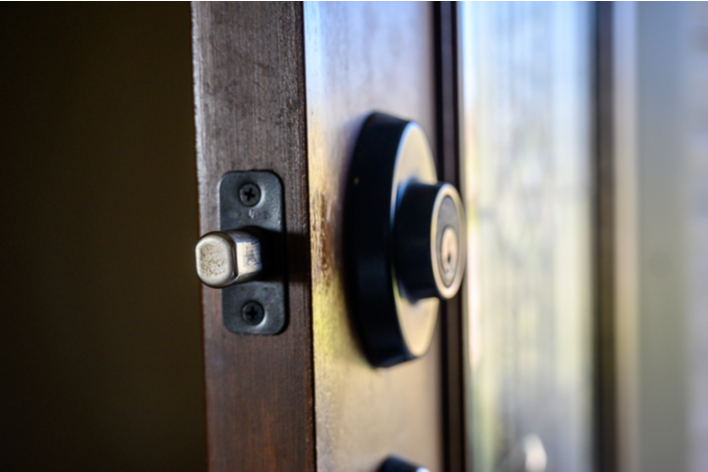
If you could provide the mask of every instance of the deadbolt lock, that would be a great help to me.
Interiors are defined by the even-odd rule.
[[[375,112],[364,123],[355,148],[348,184],[345,214],[345,234],[350,280],[352,306],[368,358],[376,366],[390,366],[420,357],[428,350],[434,333],[440,301],[454,297],[458,292],[464,272],[466,256],[465,214],[459,194],[452,185],[438,182],[432,153],[426,137],[419,124]]]

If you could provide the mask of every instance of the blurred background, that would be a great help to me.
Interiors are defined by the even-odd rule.
[[[4,5],[0,20],[0,114],[0,167],[1,231],[0,338],[0,470],[147,470],[196,471],[206,469],[204,434],[200,303],[191,250],[198,235],[189,3],[134,4],[15,4]]]
[[[466,281],[468,470],[480,471],[542,471],[703,472],[708,470],[708,76],[708,5],[704,2],[621,2],[609,3],[482,2],[460,4],[464,184],[471,248]]]

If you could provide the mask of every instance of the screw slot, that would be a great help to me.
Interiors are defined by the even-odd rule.
[[[239,198],[242,204],[246,206],[253,206],[257,204],[260,200],[261,196],[261,192],[259,187],[255,184],[251,183],[246,183],[240,188],[239,193]]]
[[[241,311],[243,319],[249,324],[254,326],[260,324],[263,320],[265,316],[265,311],[261,304],[257,302],[253,301],[248,301],[243,307]]]

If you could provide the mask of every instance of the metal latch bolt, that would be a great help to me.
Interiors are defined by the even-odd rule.
[[[219,185],[220,230],[207,233],[201,237],[195,248],[197,276],[205,285],[222,290],[222,308],[224,325],[232,332],[243,334],[276,334],[285,329],[287,322],[285,306],[286,302],[284,250],[283,185],[276,175],[270,172],[233,172],[225,175]]]

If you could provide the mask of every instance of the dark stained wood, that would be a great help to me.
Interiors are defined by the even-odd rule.
[[[613,4],[600,2],[596,5],[595,110],[595,202],[594,228],[595,294],[596,319],[595,336],[596,373],[595,384],[595,421],[597,465],[597,470],[612,472],[617,471],[617,438],[615,332],[615,221],[614,157],[613,68]]]
[[[203,294],[208,459],[210,471],[314,471],[315,461],[312,350],[312,332],[310,312],[310,259],[305,118],[302,6],[294,3],[194,3],[192,8],[200,219],[202,233],[218,228],[217,205],[217,183],[224,173],[235,170],[269,169],[275,171],[284,182],[287,238],[287,266],[289,273],[289,327],[279,336],[241,336],[227,331],[222,324],[220,291],[204,287]]]
[[[342,219],[343,197],[350,156],[360,127],[367,115],[375,110],[419,121],[434,146],[436,135],[434,22],[432,5],[425,3],[311,3],[304,6],[308,127],[308,140],[312,250],[313,316],[318,471],[373,471],[388,454],[399,454],[435,471],[443,470],[442,394],[440,330],[430,351],[421,359],[388,369],[373,369],[363,356],[347,309],[342,247]]]
[[[437,107],[436,122],[437,141],[436,146],[440,179],[453,184],[460,189],[460,161],[459,150],[460,138],[458,98],[457,13],[454,2],[436,2],[434,6],[436,52],[436,103]],[[463,329],[461,293],[443,305],[441,315],[443,397],[445,471],[463,471],[465,463],[465,425],[463,359]]]

